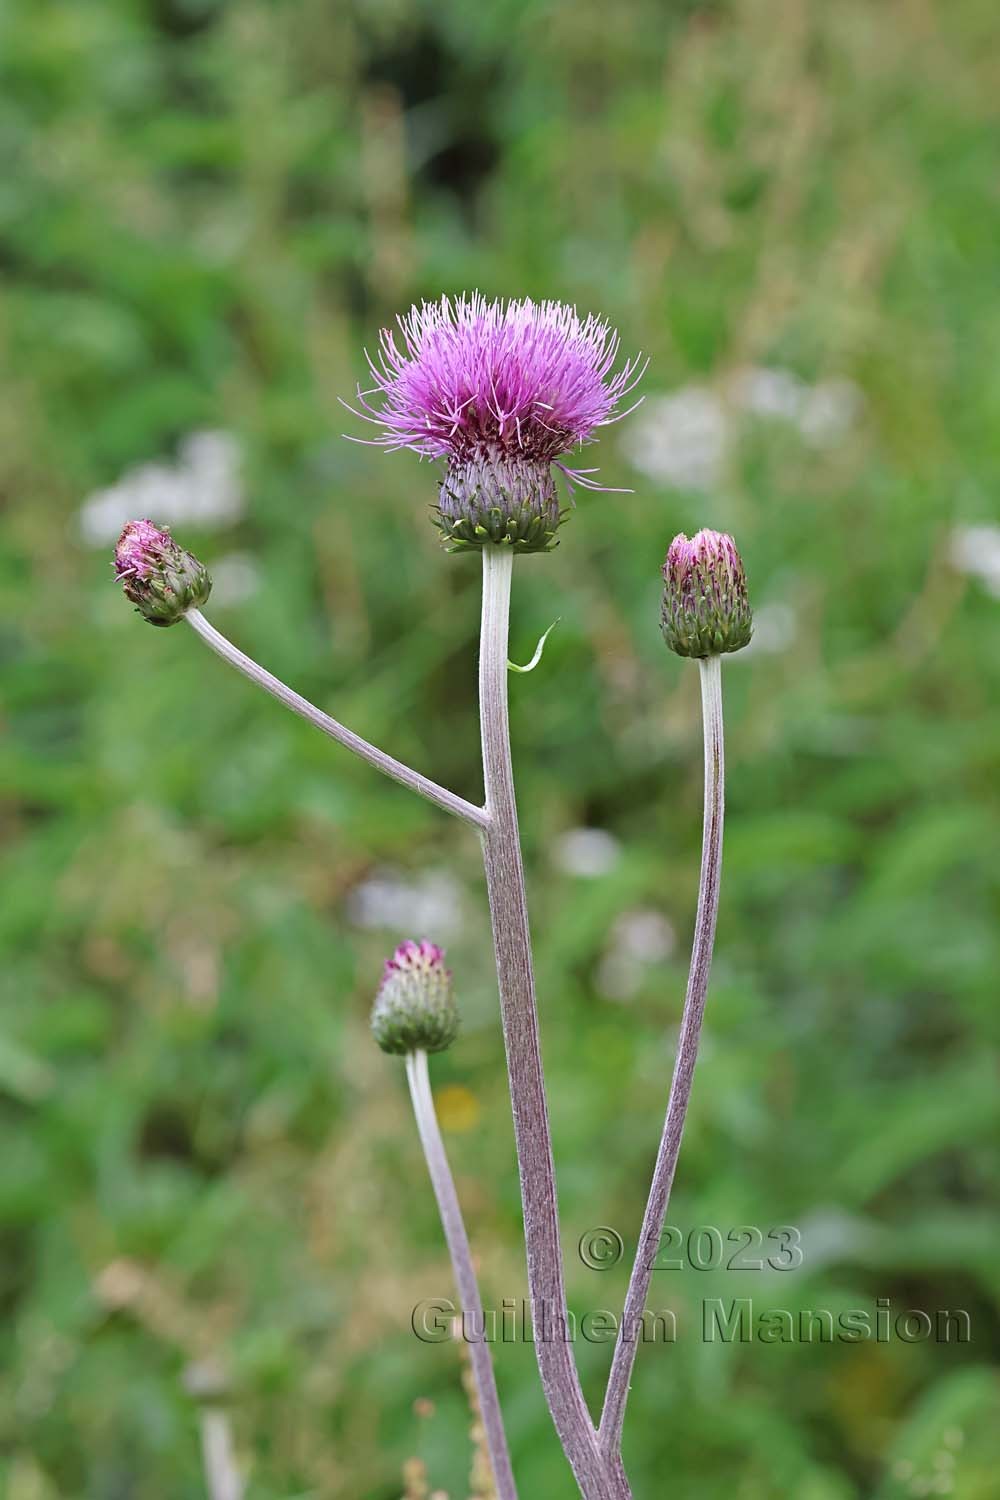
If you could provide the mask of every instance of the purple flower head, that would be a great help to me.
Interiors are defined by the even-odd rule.
[[[418,942],[410,940],[401,944],[385,962],[372,1013],[372,1029],[378,1045],[386,1052],[403,1054],[417,1050],[432,1052],[446,1049],[457,1035],[459,1018],[452,992],[451,971],[445,966],[443,949],[426,940]]]
[[[691,540],[683,533],[678,534],[670,544],[663,568],[664,577],[670,574],[676,577],[683,587],[690,589],[694,586],[695,569],[700,566],[712,567],[719,563],[727,569],[742,568],[742,564],[733,539],[729,534],[701,528]]]
[[[172,543],[169,534],[160,530],[147,518],[128,522],[124,528],[116,544],[114,560],[117,580],[146,579],[153,566],[153,559]]]
[[[210,576],[199,560],[179,546],[167,531],[160,530],[150,520],[142,519],[126,523],[116,545],[114,557],[115,577],[121,583],[125,594],[147,621],[158,626],[168,626],[177,622],[192,608],[198,607],[207,601],[213,585]]]
[[[438,523],[452,551],[497,542],[525,551],[549,550],[561,516],[552,470],[554,463],[570,481],[597,490],[591,470],[575,470],[558,461],[563,455],[594,438],[597,429],[626,414],[618,408],[644,371],[638,361],[628,361],[615,373],[620,339],[607,323],[558,302],[491,301],[477,293],[414,307],[395,330],[382,330],[377,360],[369,357],[374,386],[357,392],[362,415],[385,430],[371,441],[390,450],[410,448],[422,456],[448,462],[441,489]]]
[[[752,618],[742,560],[731,536],[704,528],[691,539],[679,533],[670,544],[663,567],[664,587],[660,623],[667,645],[679,655],[700,658],[739,650],[750,642],[752,631]]]

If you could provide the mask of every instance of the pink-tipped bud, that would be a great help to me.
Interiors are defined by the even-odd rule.
[[[667,645],[680,656],[702,658],[737,651],[749,643],[752,633],[752,617],[742,560],[730,535],[703,529],[690,539],[679,533],[671,543],[662,569],[665,582],[661,613],[661,626]]]
[[[167,531],[161,530],[147,519],[127,522],[116,545],[114,560],[116,579],[121,583],[126,596],[149,623],[163,627],[177,623],[190,609],[199,607],[206,602],[211,592],[212,580],[207,570],[199,560],[180,546]]]
[[[379,1046],[388,1053],[405,1054],[415,1051],[436,1052],[446,1049],[457,1036],[459,1016],[452,992],[452,973],[444,964],[444,950],[427,940],[416,942],[411,940],[402,943],[385,963],[371,1018],[372,1031]]]

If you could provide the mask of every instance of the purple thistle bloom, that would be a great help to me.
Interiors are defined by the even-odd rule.
[[[680,656],[702,658],[737,651],[749,643],[752,633],[752,617],[742,560],[731,536],[704,528],[690,540],[682,532],[672,540],[663,566],[664,588],[661,611],[661,627],[668,646]]]
[[[398,320],[400,340],[391,328],[381,331],[378,361],[368,357],[375,386],[357,393],[362,415],[385,430],[371,442],[391,450],[409,448],[426,458],[447,460],[437,523],[453,550],[500,542],[524,551],[549,550],[561,517],[552,471],[553,463],[573,482],[599,490],[590,470],[573,470],[559,460],[563,454],[593,439],[597,429],[627,414],[617,409],[646,368],[634,359],[613,374],[619,351],[618,334],[592,315],[581,319],[573,308],[555,301],[487,301],[480,293],[423,304]]]

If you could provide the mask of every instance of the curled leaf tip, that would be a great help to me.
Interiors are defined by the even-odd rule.
[[[544,650],[545,644],[550,633],[560,621],[561,617],[557,617],[540,637],[533,655],[529,662],[525,665],[519,665],[508,659],[507,665],[509,670],[521,674],[525,674],[534,670],[541,660]]]

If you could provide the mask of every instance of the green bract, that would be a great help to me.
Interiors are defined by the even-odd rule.
[[[456,1037],[459,1026],[459,1016],[452,992],[451,973],[445,966],[443,951],[432,943],[410,941],[400,945],[386,963],[372,1011],[371,1026],[378,1045],[387,1053],[404,1054],[416,1051],[436,1052],[446,1049]]]

